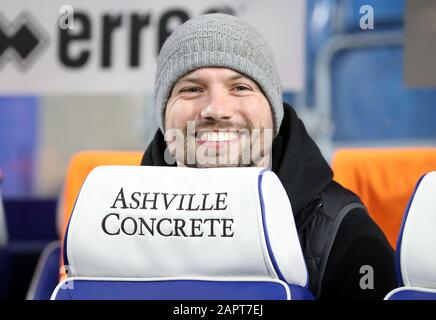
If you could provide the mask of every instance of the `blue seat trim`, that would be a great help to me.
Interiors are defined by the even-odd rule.
[[[132,281],[122,280],[118,281],[102,280],[72,279],[65,283],[59,290],[54,298],[57,300],[92,300],[96,299],[103,300],[288,300],[288,295],[286,289],[281,283],[269,281],[218,281],[196,280],[175,280],[153,281]],[[301,287],[295,286],[289,287],[292,296],[296,299],[308,299],[313,297],[308,291]]]
[[[403,234],[406,222],[408,217],[409,211],[417,190],[422,180],[425,176],[424,174],[423,176],[421,176],[416,185],[412,195],[408,203],[404,213],[402,222],[397,241],[395,260],[396,274],[398,285],[400,287],[404,286],[404,282],[402,277],[401,266],[401,250]]]
[[[394,293],[390,296],[388,300],[436,300],[436,292],[416,291],[418,290],[409,289],[405,289]]]

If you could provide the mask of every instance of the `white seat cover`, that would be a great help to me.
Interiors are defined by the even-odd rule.
[[[225,168],[201,169],[166,167],[104,166],[93,170],[87,178],[77,199],[68,228],[66,243],[66,252],[69,266],[69,276],[91,277],[136,278],[194,277],[229,278],[241,279],[246,278],[281,279],[289,283],[306,286],[308,281],[306,268],[294,222],[291,205],[284,189],[276,175],[270,171],[259,168]]]
[[[412,199],[404,226],[401,243],[400,260],[401,274],[405,286],[428,288],[436,289],[436,253],[434,246],[436,243],[436,172],[431,172],[423,177],[418,186]]]

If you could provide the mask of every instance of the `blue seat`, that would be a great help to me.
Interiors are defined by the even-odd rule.
[[[403,47],[398,45],[361,48],[351,48],[337,53],[332,63],[332,105],[331,113],[335,127],[333,137],[335,141],[346,143],[351,142],[357,142],[407,139],[411,140],[432,141],[436,136],[436,128],[433,124],[436,114],[434,103],[436,99],[436,90],[410,89],[406,88],[403,74],[404,52]]]
[[[46,246],[41,254],[36,267],[26,298],[28,300],[49,300],[53,291],[59,283],[60,253],[61,253],[60,242],[57,240],[50,243]]]
[[[291,205],[283,187],[275,174],[261,168],[226,168],[202,169],[163,167],[103,166],[96,168],[89,174],[82,187],[70,218],[65,238],[63,254],[68,276],[58,284],[51,297],[57,300],[108,299],[113,300],[136,299],[159,300],[248,300],[310,300],[314,297],[308,289],[308,275],[295,226]],[[190,200],[184,200],[188,194]]]
[[[405,212],[398,241],[396,253],[397,276],[400,287],[392,291],[384,298],[387,300],[436,300],[436,254],[434,248],[436,240],[436,170],[425,175],[420,179],[410,200]]]
[[[403,80],[404,47],[404,28],[405,0],[313,0],[308,3],[307,66],[307,95],[306,100],[309,106],[314,105],[319,118],[325,119],[320,128],[326,128],[317,135],[333,145],[392,143],[401,143],[406,140],[422,144],[434,143],[436,131],[431,119],[436,118],[436,110],[433,106],[433,102],[436,98],[436,89],[411,89],[406,87]],[[359,9],[366,4],[374,8],[374,30],[361,30],[359,24],[362,14]]]

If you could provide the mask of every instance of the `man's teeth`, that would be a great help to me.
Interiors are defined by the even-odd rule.
[[[213,142],[224,142],[229,141],[234,139],[238,136],[237,132],[207,132],[203,133],[200,133],[197,139],[204,141]]]

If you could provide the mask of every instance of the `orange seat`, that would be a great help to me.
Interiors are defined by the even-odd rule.
[[[335,180],[356,193],[361,199],[368,209],[369,213],[385,234],[393,248],[395,248],[398,234],[400,229],[403,215],[409,199],[419,178],[427,172],[436,170],[436,148],[388,148],[384,149],[370,148],[361,148],[359,149],[343,149],[336,152],[332,165]]]
[[[67,171],[62,198],[62,228],[61,232],[62,238],[64,234],[75,202],[82,185],[86,177],[95,167],[103,165],[140,165],[143,153],[143,151],[83,151],[74,155],[70,161]]]

